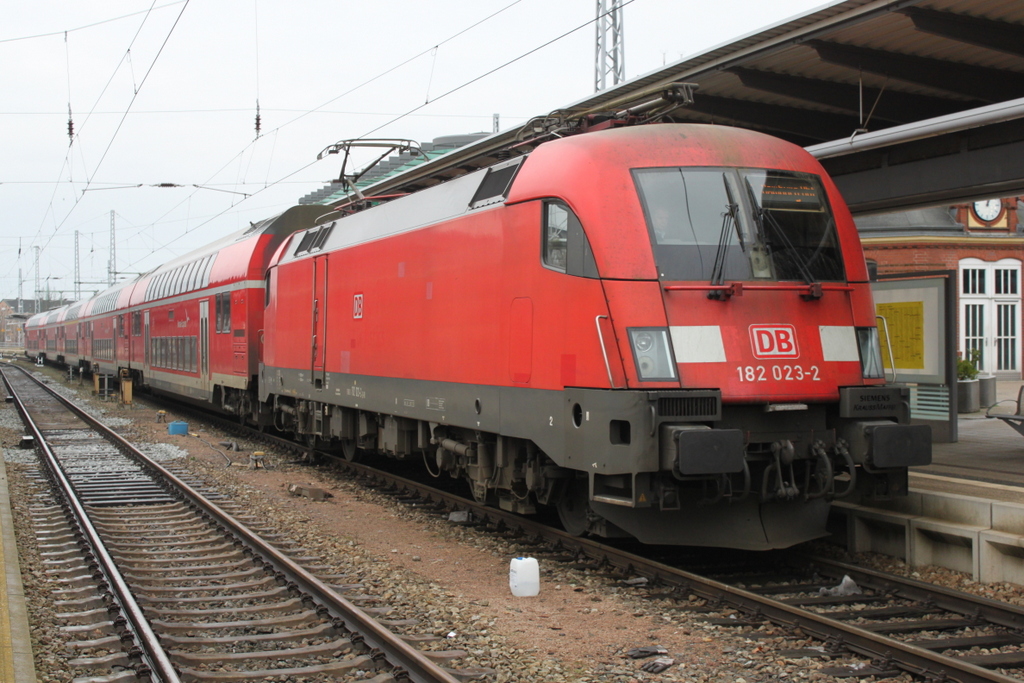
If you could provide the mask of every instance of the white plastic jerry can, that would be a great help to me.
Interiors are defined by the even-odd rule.
[[[535,558],[527,557],[518,557],[511,560],[509,574],[509,583],[512,594],[517,597],[530,597],[538,595],[540,586],[539,581],[539,567],[538,562]]]

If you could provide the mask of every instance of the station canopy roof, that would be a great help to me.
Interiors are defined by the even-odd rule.
[[[1006,113],[997,115],[999,144],[1024,138],[1024,0],[843,0],[782,22],[597,93],[559,111],[564,112],[592,111],[650,89],[679,82],[696,83],[693,102],[672,112],[668,120],[731,125],[761,131],[811,149],[824,144],[866,139],[883,131],[901,131],[925,121],[940,120],[970,129],[972,115],[1006,106]],[[507,157],[510,147],[524,138],[519,128],[492,135],[368,186],[366,195],[421,189]]]

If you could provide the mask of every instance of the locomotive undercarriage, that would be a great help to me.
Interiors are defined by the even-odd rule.
[[[277,396],[272,405],[263,404],[255,419],[280,430],[292,432],[304,439],[311,447],[336,453],[349,460],[373,453],[401,460],[421,458],[428,472],[435,476],[445,473],[452,478],[465,480],[475,500],[521,514],[535,514],[537,505],[553,504],[572,473],[555,465],[532,441],[408,418]]]
[[[636,446],[639,439],[630,437],[647,429],[658,437],[644,441],[655,458],[646,469],[636,460],[621,463],[618,473],[596,465],[596,455],[584,453],[555,462],[531,439],[278,395],[257,405],[256,421],[301,436],[312,447],[333,451],[350,460],[371,452],[398,459],[420,458],[430,474],[464,480],[476,500],[522,514],[534,513],[539,505],[554,505],[569,533],[608,537],[634,536],[648,543],[723,545],[752,548],[782,547],[823,535],[829,501],[845,497],[886,498],[907,494],[907,464],[923,464],[925,453],[913,443],[928,441],[922,427],[908,427],[900,389],[876,389],[869,399],[883,398],[894,414],[883,418],[871,410],[853,411],[859,395],[845,396],[843,405],[801,405],[776,412],[764,405],[724,406],[716,402],[714,420],[682,422],[663,416],[643,429],[629,420],[610,419],[606,438]],[[578,392],[568,395],[570,416],[580,412],[579,425],[608,418],[598,401]],[[640,398],[638,416],[665,398],[666,393],[635,392]],[[594,471],[565,465],[595,459]],[[594,415],[579,408],[581,400],[594,407]]]

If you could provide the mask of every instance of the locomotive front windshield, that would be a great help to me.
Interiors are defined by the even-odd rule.
[[[651,236],[660,276],[662,280],[703,280],[718,284],[726,280],[761,280],[844,281],[845,275],[835,223],[818,176],[779,170],[686,167],[635,169],[633,173]]]

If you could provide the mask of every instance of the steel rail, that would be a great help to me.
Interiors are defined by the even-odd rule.
[[[53,390],[40,383],[41,387],[49,392],[66,407],[103,434],[123,452],[167,482],[191,504],[203,511],[205,517],[228,530],[257,556],[269,562],[277,577],[316,600],[325,607],[337,626],[343,625],[347,630],[359,635],[368,646],[382,652],[390,665],[404,669],[413,683],[459,683],[458,680],[419,651],[392,633],[356,606],[260,537],[164,467],[149,458],[118,434]]]
[[[943,610],[983,619],[993,624],[1016,630],[1024,630],[1024,608],[1016,605],[962,593],[951,589],[900,576],[896,576],[866,568],[851,565],[830,559],[809,555],[804,558],[827,574],[837,577],[848,575],[862,586],[869,586],[876,590],[896,592],[903,597],[917,601],[926,601]]]
[[[81,530],[122,614],[131,625],[135,637],[138,641],[148,671],[135,671],[141,676],[147,675],[162,683],[180,683],[180,678],[126,582],[110,555],[58,460],[3,368],[0,373],[18,411],[34,438],[45,465]],[[19,367],[26,377],[35,380]]]

